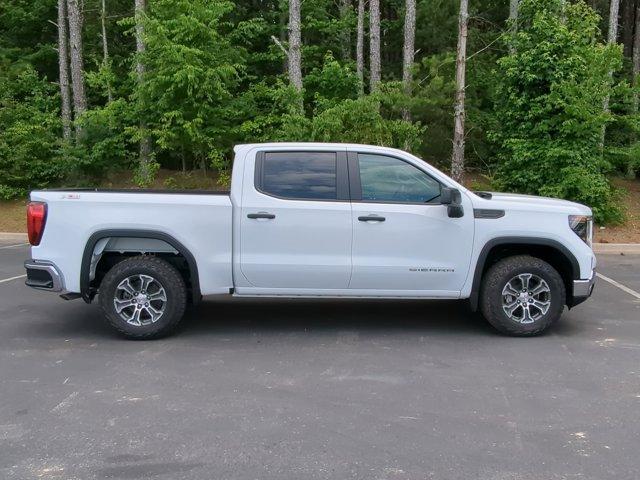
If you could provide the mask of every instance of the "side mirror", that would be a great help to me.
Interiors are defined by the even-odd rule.
[[[447,187],[443,187],[441,188],[440,197],[440,203],[444,205],[448,205],[452,203],[452,191],[453,189]]]
[[[459,190],[454,188],[442,187],[440,199],[441,199],[441,204],[448,206],[448,216],[451,218],[461,218],[464,214],[464,210],[461,204],[462,199],[461,194]]]

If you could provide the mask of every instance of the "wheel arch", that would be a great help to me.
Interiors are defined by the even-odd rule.
[[[565,284],[568,307],[573,305],[573,294],[572,281],[580,278],[580,267],[576,258],[567,247],[555,240],[535,237],[515,237],[498,237],[487,242],[482,249],[478,257],[474,271],[472,287],[469,299],[471,307],[474,312],[478,309],[479,297],[482,279],[487,270],[499,260],[511,256],[525,254],[539,258],[551,264],[561,275]]]
[[[192,303],[196,303],[200,300],[201,296],[197,263],[192,253],[179,241],[172,236],[163,232],[153,230],[135,229],[105,229],[93,233],[86,242],[83,253],[80,274],[80,292],[84,301],[90,304],[96,292],[91,283],[91,272],[93,255],[97,244],[102,240],[106,240],[114,238],[122,238],[156,240],[169,246],[183,258],[187,264],[189,279],[184,279],[189,281],[191,289]],[[145,253],[158,253],[152,249],[145,249]]]

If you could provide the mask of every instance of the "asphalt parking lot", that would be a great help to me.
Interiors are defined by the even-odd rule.
[[[190,314],[180,332],[171,338],[148,342],[125,341],[115,335],[102,321],[98,307],[27,289],[22,278],[5,280],[23,274],[22,262],[28,255],[28,247],[0,244],[0,479],[337,479],[481,479],[485,480],[636,479],[640,476],[640,299],[601,279],[591,300],[567,313],[546,336],[527,339],[500,337],[462,302],[378,301],[298,301],[208,300]],[[600,273],[640,292],[640,256],[600,256]]]

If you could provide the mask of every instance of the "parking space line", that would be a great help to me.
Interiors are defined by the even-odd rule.
[[[22,278],[24,278],[28,275],[24,274],[22,275],[16,276],[0,280],[0,284],[8,282]]]
[[[16,244],[4,246],[0,246],[0,249],[7,249],[12,248],[29,245],[29,243],[19,243],[21,244]]]
[[[640,293],[639,293],[628,287],[600,273],[596,273],[597,277],[598,277],[607,282],[629,294],[637,298],[638,299],[640,299]]]

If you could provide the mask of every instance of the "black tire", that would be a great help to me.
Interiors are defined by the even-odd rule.
[[[184,314],[187,301],[187,292],[184,280],[176,268],[169,263],[159,258],[151,256],[138,256],[126,259],[116,264],[107,272],[100,285],[98,295],[99,304],[108,323],[124,336],[130,339],[143,340],[157,338],[168,335],[178,326]],[[149,289],[159,286],[156,293],[163,289],[165,295],[159,294],[165,300],[151,300],[146,303],[136,304],[121,310],[126,317],[137,308],[141,310],[138,316],[140,325],[129,323],[118,312],[115,305],[116,301],[124,302],[129,299],[132,303],[137,301],[138,296],[129,296],[118,286],[127,279],[133,279],[130,284],[136,291],[136,277],[141,279],[151,277],[154,281]],[[162,309],[161,315],[154,322],[149,310],[149,304],[155,313]],[[144,282],[137,285],[143,286]]]
[[[526,255],[519,255],[502,259],[492,266],[486,273],[482,280],[481,297],[481,311],[486,320],[495,328],[502,333],[512,336],[534,336],[542,333],[558,320],[562,313],[566,302],[566,294],[564,282],[559,273],[549,264],[541,259]],[[503,297],[503,289],[509,288],[506,284],[511,284],[520,275],[525,275],[532,274],[532,280],[543,279],[549,289],[548,293],[541,293],[532,300],[530,296],[522,290],[522,297],[517,297],[508,293]],[[540,305],[551,302],[546,311],[526,304],[541,300]],[[505,310],[510,310],[510,305],[517,305],[514,310],[511,318]],[[525,304],[527,312],[533,313],[525,313]],[[541,281],[535,284],[540,285]]]

